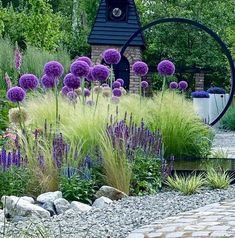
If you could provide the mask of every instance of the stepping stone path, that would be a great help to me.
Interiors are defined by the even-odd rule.
[[[212,151],[222,151],[224,152],[228,155],[228,159],[229,158],[235,159],[235,133],[233,132],[226,132],[221,130],[217,130],[216,133],[213,143],[212,147]]]
[[[173,217],[169,217],[165,219],[157,221],[151,225],[145,226],[131,233],[127,238],[180,238],[197,237],[204,238],[208,237],[225,238],[235,238],[235,200],[231,200],[225,202],[219,203],[215,203],[198,209],[183,213]]]

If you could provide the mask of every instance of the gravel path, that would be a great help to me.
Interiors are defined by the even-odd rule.
[[[134,197],[129,197],[109,205],[104,209],[93,209],[85,213],[71,212],[51,218],[52,219],[40,221],[34,217],[31,221],[26,221],[13,224],[7,229],[14,233],[12,237],[17,238],[18,231],[31,222],[33,223],[30,229],[36,229],[36,227],[40,227],[45,230],[50,231],[54,234],[52,237],[69,238],[126,238],[130,232],[145,225],[151,224],[154,221],[178,214],[182,212],[188,211],[210,204],[223,201],[227,199],[231,199],[235,197],[235,186],[231,186],[228,190],[203,190],[199,193],[191,196],[183,196],[177,192],[169,192],[159,193],[154,196]],[[61,229],[61,236],[59,235]]]

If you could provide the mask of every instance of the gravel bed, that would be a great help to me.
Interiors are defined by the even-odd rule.
[[[205,205],[222,201],[226,199],[233,199],[235,194],[235,186],[233,185],[227,190],[203,190],[195,195],[187,196],[183,196],[177,192],[165,192],[159,193],[154,196],[133,197],[129,197],[109,205],[104,209],[93,209],[85,213],[74,212],[70,211],[62,215],[56,216],[48,220],[42,220],[34,218],[30,220],[21,221],[17,223],[12,223],[7,229],[12,235],[12,237],[17,237],[16,234],[28,225],[32,223],[29,231],[32,231],[39,227],[54,234],[50,237],[70,238],[125,238],[132,231],[144,225],[147,225],[157,220],[172,216],[182,212],[187,211],[201,207]]]

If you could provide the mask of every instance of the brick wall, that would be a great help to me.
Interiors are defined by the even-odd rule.
[[[120,46],[108,45],[92,45],[92,50],[91,57],[93,62],[96,63],[101,63],[102,59],[102,57],[101,55],[103,51],[110,48],[114,48],[120,50],[121,50],[122,47]],[[141,60],[142,60],[142,51],[141,47],[137,47],[131,46],[127,48],[124,55],[128,60],[130,64],[130,68],[131,70],[132,68],[132,66],[136,61]],[[139,89],[139,77],[136,77],[130,69],[130,91],[132,93],[138,93]]]

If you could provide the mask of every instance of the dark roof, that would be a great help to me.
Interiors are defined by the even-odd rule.
[[[88,44],[110,45],[108,44],[117,45],[124,45],[133,33],[141,27],[139,18],[134,0],[129,0],[128,14],[128,18],[126,22],[110,21],[106,19],[106,0],[101,0],[97,15],[93,26],[92,30],[88,39]],[[142,34],[140,34],[132,41],[131,46],[144,46],[144,39]]]

